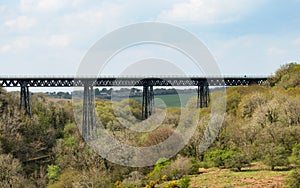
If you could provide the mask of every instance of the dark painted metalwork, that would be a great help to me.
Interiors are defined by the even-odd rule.
[[[148,78],[123,77],[121,78],[95,78],[91,77],[87,78],[83,77],[72,78],[72,77],[66,78],[68,77],[38,78],[33,77],[23,78],[6,78],[0,77],[0,87],[21,87],[22,82],[26,81],[29,87],[82,87],[85,85],[83,83],[87,81],[93,81],[93,86],[143,86],[147,84],[154,86],[197,86],[202,84],[206,82],[210,86],[236,86],[256,84],[261,84],[268,78],[264,77],[202,77],[194,77],[190,78],[186,77],[182,77]]]
[[[24,110],[26,114],[30,117],[31,117],[30,100],[29,86],[27,85],[27,81],[23,81],[19,84],[21,85],[20,98],[20,109]]]
[[[154,95],[153,86],[145,85],[143,86],[143,90],[142,107],[142,119],[146,119],[154,113]]]
[[[150,86],[150,91],[149,95],[150,93],[149,97],[150,101],[149,100],[150,108],[150,115],[154,113],[155,113],[154,98],[154,93],[153,86]]]
[[[209,92],[209,88],[207,84],[203,85],[199,85],[197,88],[197,108],[199,108],[208,107],[210,98]]]

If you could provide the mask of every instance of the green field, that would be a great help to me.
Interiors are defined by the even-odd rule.
[[[291,169],[287,168],[279,168],[275,171],[271,171],[269,167],[258,162],[250,164],[252,165],[245,168],[240,172],[238,172],[228,169],[211,168],[207,169],[205,173],[196,175],[191,175],[189,176],[191,180],[189,188],[210,187],[214,188],[235,187],[272,187],[276,188],[282,187],[286,187],[285,178],[291,173]],[[164,187],[171,183],[169,182],[164,183],[156,187]]]
[[[155,100],[156,104],[155,105],[159,107],[160,106],[165,106],[161,103],[164,102],[166,106],[167,107],[178,107],[185,106],[189,99],[197,95],[195,94],[177,94],[179,95],[174,94],[172,95],[155,95]],[[140,104],[142,101],[142,97],[135,97],[131,98],[134,99],[138,101]]]
[[[204,174],[191,176],[191,183],[190,188],[205,187],[243,187],[284,187],[284,178],[288,175],[289,171],[281,171],[259,170],[247,170],[240,172],[235,172],[228,169],[217,169]]]

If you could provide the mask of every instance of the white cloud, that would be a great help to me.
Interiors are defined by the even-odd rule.
[[[32,18],[30,18],[26,16],[19,16],[14,19],[11,19],[4,22],[4,25],[11,28],[19,30],[24,30],[28,29],[32,27],[36,24],[36,20]]]
[[[64,7],[64,1],[60,0],[39,0],[37,5],[37,9],[40,11],[49,11],[58,10]]]
[[[266,51],[266,54],[269,56],[280,56],[285,54],[286,52],[286,50],[280,48],[275,46],[273,46],[269,47]]]
[[[0,12],[4,12],[6,10],[6,6],[5,5],[1,5],[0,3]]]
[[[104,18],[103,11],[99,10],[89,10],[80,12],[74,13],[72,13],[67,15],[63,18],[66,23],[73,25],[79,25],[83,23],[86,24],[94,24],[99,23],[104,20],[102,19]]]
[[[87,9],[82,11],[74,12],[64,15],[62,19],[63,29],[68,30],[73,33],[77,33],[78,35],[83,36],[88,34],[95,33],[102,34],[112,30],[113,29],[120,26],[123,20],[127,16],[124,16],[125,12],[122,8],[116,4],[107,4],[106,6]]]
[[[193,22],[203,24],[223,23],[236,21],[240,19],[242,15],[246,14],[257,5],[264,1],[252,0],[237,0],[239,1],[233,0],[191,0],[183,2],[174,4],[171,10],[166,10],[162,11],[158,18],[160,20],[167,21],[184,22]]]
[[[55,47],[65,47],[69,45],[70,43],[70,37],[66,35],[51,35],[47,41],[46,43],[50,46]]]
[[[5,53],[9,51],[11,47],[10,45],[2,45],[4,46],[0,46],[0,53]]]
[[[50,13],[58,11],[63,11],[68,9],[71,10],[83,10],[87,7],[94,6],[94,7],[102,3],[101,1],[97,2],[98,1],[91,2],[84,0],[20,0],[19,6],[18,7],[21,12],[28,12],[33,13],[31,12],[46,13]]]
[[[60,9],[64,7],[65,6],[67,1],[55,0],[20,0],[20,2],[19,6],[20,10],[25,12],[36,11],[44,12],[55,11]]]
[[[293,44],[300,45],[300,37],[296,38],[293,42]]]
[[[216,37],[213,42],[210,40],[210,49],[212,53],[216,59],[222,71],[225,75],[236,74],[245,74],[268,75],[275,72],[281,65],[286,63],[295,61],[299,61],[299,50],[291,44],[291,38],[287,37],[288,38],[269,35],[245,35],[239,37],[228,39],[220,38]]]
[[[30,39],[27,37],[21,37],[17,38],[9,42],[8,43],[1,46],[0,47],[0,53],[16,52],[20,50],[27,49],[30,47],[31,43]]]

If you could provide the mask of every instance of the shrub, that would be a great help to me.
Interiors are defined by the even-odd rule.
[[[146,186],[146,188],[155,188],[155,187],[158,182],[156,181],[150,181]]]
[[[168,180],[176,180],[181,178],[185,175],[190,174],[192,168],[192,164],[190,159],[186,157],[183,157],[179,155],[176,160],[171,162],[171,164],[166,167],[167,168],[162,169],[161,174],[166,175]]]
[[[178,181],[180,182],[178,183],[180,188],[188,188],[190,184],[190,178],[187,176],[186,176]]]
[[[294,62],[288,64],[281,66],[281,67],[278,71],[277,69],[275,76],[272,77],[268,79],[270,86],[278,86],[285,89],[289,88],[293,88],[297,86],[299,86],[300,82],[299,72],[300,69],[298,64]]]
[[[269,144],[268,144],[264,147],[263,156],[263,162],[267,165],[271,166],[271,170],[274,170],[275,168],[275,166],[283,166],[288,165],[288,161],[287,156],[286,157],[287,152],[284,147],[276,145],[272,143]]]
[[[0,154],[0,187],[21,187],[24,185],[26,185],[28,187],[32,186],[28,183],[30,182],[26,182],[25,178],[23,175],[21,164],[18,159],[13,158],[13,156],[11,155],[4,154]]]
[[[289,158],[289,162],[293,164],[300,165],[300,144],[297,144],[293,147],[291,156]]]
[[[47,171],[48,171],[47,175],[49,182],[49,184],[51,184],[58,180],[60,174],[60,170],[58,166],[54,165],[48,165]]]
[[[134,188],[138,187],[138,185],[134,183],[125,183],[120,186],[118,187],[121,188]],[[118,188],[117,186],[116,188]]]
[[[166,181],[167,180],[167,176],[165,175],[163,175],[161,179],[162,181]]]
[[[225,165],[225,161],[236,151],[232,150],[212,150],[214,151],[207,152],[205,155],[204,159],[210,167],[224,167]]]
[[[68,170],[66,171],[65,171],[60,175],[58,180],[49,185],[48,188],[52,188],[69,187],[73,187],[75,182],[78,181],[78,180],[80,176],[80,172],[75,170]],[[48,173],[49,175],[49,172]]]
[[[125,187],[132,187],[133,184],[134,186],[135,187],[141,187],[143,182],[141,181],[144,179],[144,175],[137,171],[134,171],[130,173],[122,182],[122,186],[121,186],[122,188]]]
[[[300,188],[300,171],[298,170],[293,170],[287,177],[285,180],[285,182],[288,188]]]
[[[164,141],[168,138],[173,134],[173,130],[172,129],[168,127],[163,126],[157,129],[156,129],[150,133],[143,144],[145,146],[151,146],[156,145]]]
[[[176,181],[172,181],[168,184],[168,188],[174,188],[178,187],[178,185]]]
[[[239,171],[241,171],[241,168],[246,166],[250,164],[251,161],[250,160],[248,156],[240,152],[236,152],[238,151],[234,152],[233,153],[233,154],[229,156],[230,157],[225,160],[225,167],[228,168],[235,168]]]
[[[164,158],[160,158],[156,163],[155,168],[146,176],[149,178],[153,180],[154,179],[160,179],[160,178],[162,175],[161,170],[167,166],[171,163],[169,159]]]
[[[65,138],[64,137],[65,144],[70,147],[72,147],[76,145],[77,144],[76,139],[74,136],[70,136]]]
[[[198,174],[199,172],[199,168],[201,168],[201,163],[197,161],[193,161],[192,164],[190,171],[190,174]]]
[[[80,171],[79,177],[78,175],[73,183],[72,181],[72,186],[68,185],[69,186],[58,186],[61,187],[88,187],[107,188],[115,188],[115,182],[110,174],[107,174],[102,171],[98,170],[91,170],[87,171],[83,170],[84,171]],[[60,180],[63,180],[60,175],[59,181],[60,183],[61,181]]]
[[[178,155],[178,156],[175,160],[171,162],[168,160],[164,158],[158,160],[154,169],[148,176],[149,179],[152,180],[164,179],[164,181],[169,180],[176,180],[181,178],[185,175],[190,174],[192,166],[191,160],[189,158]]]
[[[240,112],[242,117],[252,117],[253,113],[257,107],[262,105],[266,103],[266,97],[260,93],[256,93],[252,94],[252,93],[242,98],[241,103],[240,101],[239,106]]]

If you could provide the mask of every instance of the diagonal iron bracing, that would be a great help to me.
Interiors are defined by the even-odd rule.
[[[231,76],[223,77],[216,77],[212,76],[210,77],[166,77],[160,78],[152,77],[148,78],[136,77],[122,77],[118,78],[108,77],[101,78],[91,77],[38,77],[28,77],[24,78],[18,77],[0,77],[0,87],[20,87],[23,82],[26,81],[28,87],[84,87],[84,82],[88,81],[93,82],[93,86],[143,86],[147,84],[154,86],[197,86],[206,83],[210,86],[235,86],[256,84],[260,84],[266,81],[267,77],[235,77]]]

